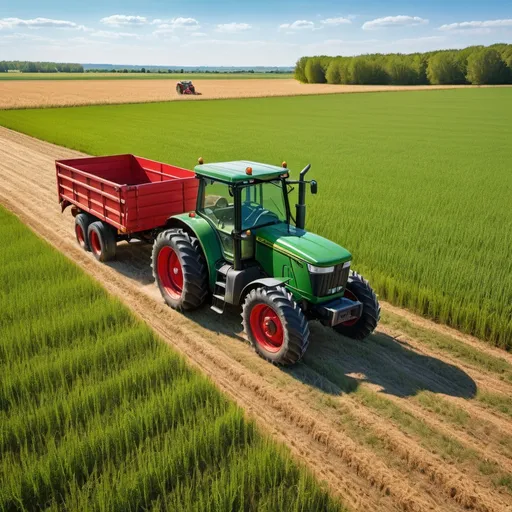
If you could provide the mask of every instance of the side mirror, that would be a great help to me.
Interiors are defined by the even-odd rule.
[[[316,181],[314,180],[313,179],[310,183],[310,186],[311,194],[317,194],[317,192],[318,186]]]

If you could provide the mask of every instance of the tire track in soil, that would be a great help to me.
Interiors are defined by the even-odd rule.
[[[33,229],[101,282],[106,289],[118,297],[159,333],[164,340],[186,356],[192,364],[211,377],[214,382],[253,417],[261,429],[289,446],[293,454],[307,463],[317,477],[327,482],[333,492],[339,495],[347,506],[355,510],[461,510],[464,506],[484,511],[505,510],[512,505],[511,498],[472,481],[471,476],[460,473],[451,465],[419,447],[413,438],[403,433],[391,422],[379,417],[350,398],[350,407],[360,422],[374,428],[400,451],[399,455],[405,462],[404,468],[391,467],[386,460],[340,431],[334,413],[319,415],[314,396],[325,392],[303,382],[291,372],[283,371],[260,360],[249,347],[239,342],[240,327],[235,320],[220,321],[206,310],[184,316],[164,306],[149,274],[149,248],[121,245],[119,252],[120,260],[109,265],[98,264],[91,255],[80,250],[74,241],[72,216],[60,213],[56,196],[54,159],[81,156],[78,152],[65,149],[0,127],[0,196],[2,204],[13,211]],[[443,356],[434,355],[424,346],[421,353],[443,360]],[[473,376],[485,381],[488,376],[472,369]],[[320,373],[320,379],[329,382],[329,377]],[[310,373],[314,371],[301,364]]]

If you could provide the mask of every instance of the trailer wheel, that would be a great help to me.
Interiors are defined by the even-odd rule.
[[[361,302],[363,306],[362,314],[359,319],[351,320],[338,325],[334,326],[334,330],[343,335],[358,340],[362,340],[371,334],[376,328],[380,318],[380,306],[375,293],[367,281],[359,274],[351,270],[345,292],[345,297]]]
[[[114,259],[116,252],[116,235],[113,228],[109,225],[102,221],[95,221],[90,224],[88,228],[88,238],[90,249],[97,260],[101,262],[105,262]]]
[[[88,230],[89,226],[93,220],[91,216],[83,212],[79,213],[75,216],[75,234],[77,241],[81,248],[87,251],[91,251],[88,237]]]
[[[201,247],[197,239],[180,229],[170,229],[160,233],[154,243],[152,255],[152,265],[154,278],[167,305],[177,310],[193,310],[199,308],[204,302],[208,294],[208,274],[205,260],[203,256]]]
[[[309,342],[309,325],[303,313],[288,291],[283,286],[273,288],[258,288],[251,291],[247,296],[243,305],[242,316],[244,330],[255,350],[260,356],[270,362],[280,365],[290,365],[299,361],[307,349]]]

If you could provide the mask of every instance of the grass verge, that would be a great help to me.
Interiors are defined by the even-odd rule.
[[[301,466],[296,465],[286,450],[258,433],[254,425],[204,377],[189,368],[183,359],[174,353],[117,301],[110,298],[103,289],[63,256],[38,238],[17,219],[0,207],[0,449],[0,510],[150,510],[341,510],[341,505]]]

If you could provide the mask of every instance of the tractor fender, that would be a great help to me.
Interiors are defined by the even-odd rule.
[[[182,229],[190,235],[198,239],[202,249],[208,268],[210,290],[214,290],[217,272],[217,262],[224,259],[218,238],[214,230],[206,220],[199,216],[190,217],[187,213],[174,216],[169,218],[166,224],[166,229],[173,228]]]
[[[244,287],[240,295],[239,300],[239,304],[243,301],[247,294],[251,292],[253,289],[260,288],[272,288],[286,284],[289,278],[272,278],[263,278],[257,279],[251,282]]]

